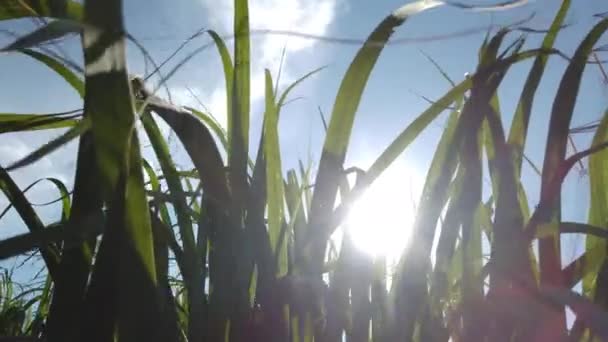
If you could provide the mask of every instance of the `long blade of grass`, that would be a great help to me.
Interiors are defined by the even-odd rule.
[[[229,51],[223,39],[213,30],[209,30],[208,33],[213,39],[221,59],[225,81],[227,108],[227,139],[231,139],[232,135],[232,121],[233,119],[231,114],[233,111],[232,107],[233,105],[233,86],[234,68]],[[231,146],[229,142],[227,146]]]
[[[228,146],[227,131],[223,128],[220,125],[217,121],[210,116],[202,112],[190,107],[184,107],[191,112],[209,127],[214,133],[221,143],[224,150],[228,151]]]
[[[55,279],[46,332],[50,341],[78,341],[80,325],[83,317],[82,312],[86,290],[91,270],[93,256],[97,243],[96,236],[89,236],[86,240],[79,239],[68,243],[69,239],[63,239],[63,245],[62,258],[59,267],[59,278]],[[84,235],[88,232],[97,230],[96,225],[103,225],[102,199],[98,182],[95,150],[93,149],[92,132],[88,131],[81,136],[76,163],[76,172],[74,184],[73,204],[70,213],[68,224],[72,225],[71,231],[66,232],[70,235]]]
[[[547,198],[555,190],[550,187],[557,185],[561,188],[561,182],[557,184],[554,183],[557,178],[558,169],[565,159],[570,125],[576,100],[578,96],[582,75],[594,45],[608,28],[608,19],[604,19],[595,25],[578,47],[564,74],[554,101],[549,126],[542,177],[540,200]],[[540,281],[541,285],[554,286],[560,286],[563,281],[561,277],[561,266],[560,235],[539,240],[539,251]],[[557,193],[553,205],[553,209],[544,211],[542,217],[539,216],[539,223],[559,223],[561,198]],[[551,324],[551,331],[561,335],[566,329],[566,318],[563,309],[555,312],[555,317],[546,317],[546,324]]]
[[[215,234],[210,242],[212,246],[209,259],[210,281],[209,312],[214,321],[209,323],[211,339],[223,338],[228,317],[233,310],[235,298],[234,291],[236,274],[239,270],[235,269],[236,255],[231,251],[236,250],[234,245],[238,239],[234,237],[239,234],[226,211],[231,206],[231,197],[225,173],[224,165],[218,148],[208,128],[191,113],[171,105],[151,94],[145,87],[141,80],[133,79],[135,92],[142,95],[146,108],[158,114],[173,129],[184,146],[199,174],[204,193],[204,197],[202,207],[207,207]]]
[[[0,260],[2,260],[16,256],[35,249],[42,248],[51,244],[55,244],[63,242],[69,247],[75,246],[100,235],[103,231],[103,223],[97,218],[91,218],[86,222],[79,222],[87,226],[81,230],[63,223],[49,225],[42,230],[17,235],[0,241]]]
[[[588,223],[592,225],[604,226],[608,220],[608,212],[605,211],[608,206],[608,151],[604,150],[597,153],[589,157],[589,172],[590,192],[591,196]],[[592,260],[601,260],[596,267],[600,265],[606,258],[606,248],[608,244],[606,240],[591,236],[586,237],[586,244],[585,248],[587,257]],[[589,297],[594,297],[596,286],[597,268],[591,268],[592,265],[586,264],[585,271],[585,276],[583,282],[583,294]],[[592,140],[593,146],[604,141],[608,141],[608,111],[606,111]]]
[[[608,339],[608,329],[605,323],[608,319],[608,313],[600,307],[581,295],[573,291],[561,288],[553,287],[540,288],[539,293],[541,297],[554,303],[563,306],[568,306],[574,313],[578,319],[583,321],[585,325],[591,330],[594,335],[604,340]]]
[[[204,279],[202,275],[203,266],[201,263],[201,257],[197,252],[196,242],[194,236],[192,221],[189,212],[184,190],[176,169],[171,157],[169,149],[164,137],[150,113],[145,113],[141,116],[144,127],[159,161],[162,171],[166,178],[168,188],[171,194],[174,198],[173,206],[176,215],[183,244],[184,258],[186,269],[181,270],[187,290],[188,306],[189,310],[188,339],[196,341],[203,339],[204,335],[203,325],[194,323],[201,321],[204,310]]]
[[[160,331],[161,335],[157,337],[159,341],[180,341],[179,322],[177,316],[175,301],[169,281],[169,253],[167,229],[162,222],[152,212],[151,216],[153,231],[155,258],[159,288],[161,316],[162,318]]]
[[[429,266],[429,257],[435,235],[437,221],[448,198],[449,192],[448,186],[452,178],[453,166],[459,156],[463,163],[473,163],[478,157],[477,140],[485,112],[477,110],[478,106],[489,102],[500,82],[501,77],[491,78],[493,69],[499,74],[511,65],[507,62],[502,68],[494,69],[498,63],[487,63],[482,59],[475,75],[468,81],[472,82],[471,94],[464,106],[457,126],[453,143],[448,147],[441,171],[437,178],[425,181],[419,206],[414,225],[411,240],[416,242],[410,246],[401,258],[399,269],[390,293],[395,296],[395,317],[390,330],[391,339],[400,336],[413,337],[416,322],[425,304],[427,295],[426,284],[426,276]],[[503,31],[494,36],[485,48],[488,55],[495,55],[507,31]],[[465,207],[475,205],[470,211],[474,211],[479,201],[468,197],[465,201]],[[479,179],[479,168],[470,168],[467,174],[471,173],[474,179]]]
[[[332,231],[344,220],[350,206],[381,173],[396,160],[396,159],[434,119],[453,102],[461,96],[472,87],[472,77],[463,81],[449,91],[422,113],[403,131],[389,145],[374,162],[365,174],[365,178],[351,191],[351,196],[343,200],[341,204],[334,211],[328,228]],[[488,74],[502,69],[507,68],[511,65],[542,54],[546,54],[557,53],[553,50],[534,49],[519,53],[481,69],[477,74]],[[476,73],[473,77],[479,77]]]
[[[45,229],[43,224],[39,217],[33,209],[29,202],[12,178],[4,168],[0,167],[0,188],[9,201],[11,202],[23,221],[31,232],[40,232]],[[57,276],[57,270],[60,259],[60,254],[58,249],[54,244],[50,244],[41,248],[41,253],[49,272],[55,280]]]
[[[156,340],[158,336],[159,312],[157,282],[154,257],[152,231],[143,179],[140,146],[135,130],[136,119],[126,65],[122,1],[87,0],[85,4],[85,26],[83,32],[83,43],[85,58],[86,89],[85,94],[85,113],[90,117],[101,190],[109,211],[104,236],[99,251],[88,294],[86,315],[81,337],[92,341],[112,339],[115,334],[121,340]],[[108,308],[104,314],[97,315],[95,311],[104,306]],[[109,298],[122,298],[114,302],[105,302]]]
[[[448,283],[447,275],[450,263],[453,257],[454,250],[458,236],[459,229],[458,225],[460,212],[458,204],[462,187],[463,174],[459,172],[452,184],[451,196],[452,200],[450,203],[443,221],[441,234],[438,241],[438,246],[436,250],[435,265],[431,290],[431,304],[432,316],[438,315],[441,308],[439,305],[441,298],[447,295]],[[445,152],[453,142],[454,135],[462,106],[463,99],[460,99],[456,108],[451,114],[446,127],[443,132],[429,169],[427,173],[427,179],[438,177],[441,168],[445,169],[444,161],[446,157]],[[455,164],[446,168],[455,168]]]
[[[81,19],[83,14],[83,8],[82,4],[76,1],[68,0],[5,0],[0,3],[0,20],[16,19],[26,17],[44,17],[67,18],[77,20]]]
[[[0,113],[0,134],[5,133],[24,131],[29,131],[50,129],[63,128],[72,128],[77,124],[78,120],[76,119],[77,115],[63,117],[51,114],[24,114],[4,113]]]
[[[0,52],[7,52],[25,49],[39,46],[50,41],[56,40],[70,34],[75,34],[80,32],[82,28],[80,22],[64,19],[57,19],[26,35],[17,39],[17,40],[1,49]]]
[[[249,17],[248,0],[234,0],[234,32],[235,36],[234,45],[234,69],[232,85],[232,111],[227,114],[231,117],[232,128],[229,132],[230,147],[228,159],[229,171],[229,177],[232,193],[232,215],[240,221],[242,216],[248,189],[247,167],[249,148],[250,87],[250,50]]]
[[[12,171],[34,163],[45,157],[81,135],[90,128],[90,120],[82,119],[76,125],[58,137],[46,143],[42,146],[19,160],[14,162],[9,166],[7,167],[7,171]]]
[[[135,93],[143,92],[145,101],[147,108],[159,115],[176,133],[194,164],[199,174],[204,189],[207,193],[208,198],[221,208],[229,204],[230,195],[229,193],[225,175],[224,164],[218,148],[208,128],[195,116],[189,112],[167,103],[153,95],[147,90],[141,82],[134,82]]]
[[[148,177],[152,191],[160,191],[160,182],[159,178],[156,174],[152,167],[147,160],[143,159],[144,170],[148,176]],[[160,217],[163,223],[167,225],[171,226],[171,218],[168,211],[166,203],[160,201],[153,204],[154,207],[159,208],[160,213]]]
[[[52,183],[56,186],[59,191],[61,196],[60,199],[63,205],[62,212],[62,221],[69,217],[70,207],[70,203],[69,192],[63,182],[56,178],[48,177],[50,178],[45,178],[39,179],[25,187],[22,191],[25,194],[35,186],[39,184],[44,181],[48,181]],[[0,218],[1,220],[12,207],[13,209],[13,204],[9,203],[1,213],[0,211]]]
[[[546,65],[548,60],[549,55],[539,55],[535,60],[529,73],[521,94],[513,119],[510,130],[508,140],[509,145],[513,146],[515,150],[515,171],[518,179],[521,172],[522,158],[527,135],[529,121],[532,107],[537,89],[539,85]],[[541,47],[545,49],[552,48],[563,23],[570,6],[571,0],[564,0],[549,29],[543,40]]]
[[[83,80],[62,63],[50,56],[40,52],[34,50],[28,49],[21,49],[20,52],[42,63],[48,67],[65,80],[79,94],[81,98],[84,98],[84,88],[85,88]]]
[[[338,179],[340,178],[355,117],[362,95],[370,75],[386,43],[397,27],[404,23],[409,16],[429,8],[434,7],[425,1],[418,1],[400,8],[384,19],[374,30],[370,35],[351,63],[341,82],[335,101],[324,144],[315,184],[311,208],[310,233],[311,239],[315,241],[311,250],[310,255],[313,259],[310,266],[313,273],[318,274],[322,268],[326,243],[330,230],[327,226],[336,199]]]

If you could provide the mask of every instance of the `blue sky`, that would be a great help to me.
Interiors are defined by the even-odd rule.
[[[346,165],[366,168],[400,131],[429,105],[416,94],[436,99],[449,89],[449,85],[419,51],[430,54],[457,82],[476,67],[478,49],[486,30],[480,30],[476,33],[447,39],[388,46],[381,56],[369,82],[356,120]],[[268,67],[276,76],[282,49],[286,46],[287,52],[281,80],[283,86],[321,65],[328,67],[295,90],[292,96],[303,98],[286,107],[282,114],[280,130],[284,168],[294,167],[298,159],[318,161],[324,132],[317,108],[321,108],[329,116],[340,81],[358,47],[285,36],[256,36],[252,41],[252,144],[257,144],[263,110],[263,68]],[[250,5],[252,29],[290,30],[321,35],[364,39],[384,16],[402,5],[404,1],[288,0],[251,0]],[[204,27],[229,35],[232,25],[232,0],[131,0],[124,3],[128,31],[143,43],[157,61],[163,61],[187,36]],[[63,81],[41,66],[24,56],[0,54],[1,83],[0,112],[41,113],[69,110],[81,106],[80,99]],[[436,8],[415,16],[398,29],[394,37],[427,37],[516,22],[535,12],[534,18],[525,26],[541,29],[549,27],[560,1],[548,0],[532,0],[525,6],[501,12],[474,12],[445,7]],[[219,57],[214,49],[210,48],[182,67],[168,85],[177,104],[200,107],[186,88],[188,86],[222,122],[225,115],[224,85]],[[526,154],[541,167],[551,106],[566,64],[562,59],[551,58],[534,105]],[[395,185],[395,193],[409,192],[410,182],[418,189],[446,119],[442,115],[400,158],[392,172],[398,180],[401,173],[414,176]],[[608,5],[598,0],[573,1],[567,22],[572,25],[558,35],[556,47],[570,55],[594,23],[593,14],[608,11]],[[572,125],[582,124],[598,119],[608,104],[608,87],[603,85],[598,67],[589,65],[586,72]],[[35,164],[13,174],[19,185],[24,186],[43,176],[56,176],[72,184],[76,145],[72,144]],[[575,221],[586,221],[589,183],[586,178],[573,172],[564,188],[563,206],[565,219]],[[0,163],[5,166],[61,132],[15,134],[4,134],[0,146]],[[507,128],[531,63],[523,63],[514,67],[500,89],[503,118]],[[523,174],[531,206],[535,204],[540,187],[539,177],[525,164]],[[0,222],[0,236],[12,235],[25,229],[14,212]],[[32,191],[30,197],[35,203],[56,197],[56,193],[47,183]],[[144,74],[144,64],[140,53],[131,45],[128,54],[131,72]],[[31,22],[0,22],[0,28],[23,33],[31,29]],[[174,61],[209,41],[208,36],[202,36],[190,44]],[[63,45],[69,55],[79,61],[78,41],[72,40]],[[40,211],[47,223],[58,218],[59,208],[48,207]],[[529,34],[526,47],[539,47],[542,35]],[[579,149],[589,146],[591,135],[575,137]],[[175,143],[176,159],[185,166],[188,162]],[[568,248],[574,253],[576,243],[568,242]],[[11,38],[0,36],[1,46]],[[144,153],[151,156],[151,148],[146,148]],[[479,0],[477,4],[493,3]]]

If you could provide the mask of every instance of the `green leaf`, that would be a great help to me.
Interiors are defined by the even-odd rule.
[[[572,118],[574,108],[579,91],[583,72],[587,63],[588,57],[592,50],[594,45],[608,28],[608,19],[604,19],[595,25],[578,47],[562,78],[553,105],[547,141],[547,146],[545,154],[545,161],[543,167],[543,186],[541,192],[541,198],[547,190],[547,186],[553,179],[558,166],[564,160],[566,151],[570,123]]]
[[[247,0],[234,0],[234,70],[232,86],[232,111],[227,114],[231,117],[232,127],[229,128],[229,137],[230,147],[228,159],[230,184],[232,195],[232,205],[231,209],[233,217],[241,219],[243,215],[244,205],[247,197],[248,187],[247,167],[249,148],[250,92],[250,54],[249,13]]]
[[[214,30],[209,30],[208,33],[213,39],[221,59],[224,73],[226,94],[227,106],[227,140],[231,139],[232,135],[232,117],[233,93],[234,69],[231,57],[227,47],[225,43],[219,35]],[[231,146],[229,142],[227,146]]]
[[[264,120],[264,152],[266,165],[268,213],[268,229],[270,241],[273,253],[278,250],[279,259],[278,262],[277,276],[284,276],[287,272],[287,248],[285,245],[285,239],[280,239],[280,233],[284,218],[284,193],[280,151],[278,129],[278,110],[273,89],[273,84],[270,72],[266,68],[265,73],[266,82],[265,87],[265,96],[266,108]]]
[[[215,141],[206,125],[191,113],[171,105],[153,95],[145,89],[141,80],[134,79],[133,82],[136,87],[136,93],[144,95],[144,101],[146,108],[158,114],[173,130],[182,143],[198,172],[202,184],[204,197],[201,207],[209,207],[208,216],[216,234],[212,234],[209,263],[210,275],[209,281],[210,285],[209,308],[214,318],[212,336],[224,336],[227,315],[234,309],[234,302],[240,299],[233,294],[237,275],[244,278],[249,276],[244,273],[238,274],[240,270],[236,268],[237,256],[234,252],[240,232],[231,221],[232,218],[227,215],[231,204],[231,195],[228,190],[228,186],[223,162]],[[217,273],[218,268],[223,270]]]
[[[108,210],[104,236],[100,246],[86,301],[86,310],[81,339],[102,341],[112,339],[114,335],[120,340],[154,340],[158,329],[160,314],[157,298],[158,294],[153,245],[152,229],[143,179],[140,145],[135,129],[136,119],[126,65],[122,0],[88,0],[85,4],[85,21],[83,37],[86,84],[84,107],[86,116],[91,122],[93,141],[99,175],[98,183]],[[94,312],[100,307],[108,307],[100,312]],[[106,302],[110,297],[115,302]]]
[[[67,18],[75,20],[81,20],[83,13],[83,9],[82,4],[76,1],[68,0],[3,0],[0,4],[0,20],[6,20],[27,17],[44,17]]]
[[[52,183],[59,190],[60,194],[60,199],[62,202],[62,221],[66,221],[69,216],[70,212],[70,196],[69,192],[67,188],[63,182],[56,178],[48,177],[50,178],[45,178],[39,179],[29,185],[22,190],[24,194],[26,193],[35,186],[43,181],[48,181]],[[13,203],[9,203],[5,209],[0,213],[0,219],[13,207]]]
[[[594,26],[578,47],[567,68],[560,83],[552,108],[542,173],[541,193],[540,195],[541,201],[550,197],[553,192],[557,194],[552,202],[552,206],[541,212],[538,216],[538,223],[559,222],[561,199],[557,189],[561,188],[561,182],[555,183],[561,176],[558,172],[564,161],[566,154],[570,125],[579,91],[583,73],[589,56],[594,46],[608,28],[608,19],[604,19]],[[541,267],[541,283],[556,285],[561,282],[560,276],[561,272],[560,235],[553,237],[539,240],[539,260]],[[565,329],[565,317],[561,319],[562,325],[561,329]]]
[[[343,220],[346,214],[349,204],[354,202],[364,191],[403,151],[435,118],[453,102],[461,96],[473,86],[472,78],[488,75],[494,72],[507,68],[511,65],[541,54],[554,53],[555,51],[537,50],[524,51],[513,55],[503,60],[501,60],[482,68],[474,75],[470,78],[460,83],[455,87],[449,90],[446,94],[420,115],[400,134],[393,141],[374,162],[366,173],[365,177],[355,188],[348,199],[335,210],[331,220],[330,228],[332,229],[338,226]]]
[[[194,251],[195,245],[192,222],[190,218],[185,192],[176,168],[171,156],[168,145],[153,117],[148,113],[143,113],[142,118],[143,126],[159,161],[163,173],[166,179],[168,188],[173,198],[173,205],[184,244],[187,250],[191,253]],[[189,255],[192,261],[197,260],[196,255]],[[190,272],[194,271],[191,268]]]
[[[509,145],[513,146],[514,149],[515,167],[516,176],[519,180],[519,175],[521,172],[522,158],[524,151],[531,111],[537,89],[540,83],[549,55],[540,54],[535,60],[522,91],[512,122],[508,140]],[[552,48],[554,43],[563,23],[570,6],[571,0],[563,0],[562,4],[547,33],[544,37],[541,48],[546,49]]]
[[[400,133],[372,164],[361,181],[353,190],[350,197],[345,200],[335,211],[332,220],[331,228],[336,227],[343,221],[346,214],[349,203],[353,203],[360,194],[364,192],[367,187],[375,181],[385,169],[391,165],[397,158],[416,138],[434,120],[452,103],[459,100],[465,92],[471,88],[473,82],[469,79],[462,82],[455,87],[451,89],[442,97],[416,118],[405,130]],[[425,182],[424,188],[428,187],[437,180],[436,179],[444,170],[445,159],[450,155],[445,151],[435,155],[442,157],[433,164],[439,166],[431,166],[431,171]],[[442,145],[447,149],[451,145]]]
[[[58,19],[47,24],[38,29],[33,32],[23,36],[0,50],[0,52],[7,52],[25,49],[39,46],[44,43],[58,39],[70,34],[80,33],[82,27],[79,22],[66,19]]]
[[[224,164],[218,148],[208,128],[191,113],[184,111],[161,100],[156,97],[149,97],[146,101],[149,109],[157,114],[170,126],[182,143],[198,172],[204,189],[208,198],[221,207],[229,205],[230,194],[229,193],[225,175]]]
[[[424,52],[425,51],[420,50],[420,51],[427,60],[434,66],[444,79],[448,81],[452,87],[456,87],[456,83],[450,78],[448,74],[431,56]]]
[[[58,137],[53,139],[31,153],[17,161],[12,163],[7,169],[7,171],[15,170],[26,166],[36,162],[78,137],[88,130],[90,127],[90,120],[85,119],[80,121],[73,127]]]
[[[49,245],[63,242],[69,247],[75,246],[100,235],[103,231],[103,224],[96,218],[92,218],[87,222],[81,222],[86,229],[79,230],[64,223],[50,225],[41,230],[38,230],[27,233],[17,235],[0,241],[0,260],[2,260],[20,255],[33,249],[42,248]]]
[[[188,338],[191,340],[199,340],[203,338],[204,332],[201,325],[193,323],[203,319],[200,315],[203,311],[204,299],[204,279],[202,274],[203,266],[201,263],[201,256],[198,254],[190,213],[185,194],[181,181],[174,164],[166,141],[152,116],[148,113],[142,114],[142,121],[146,132],[159,161],[162,171],[166,178],[168,188],[171,194],[174,198],[173,204],[183,244],[183,257],[185,269],[181,270],[187,290],[188,306],[190,309]]]
[[[554,304],[567,305],[574,313],[578,320],[582,320],[585,324],[593,333],[595,335],[603,340],[608,339],[608,329],[605,323],[608,319],[608,313],[603,309],[578,293],[566,289],[554,287],[546,287],[540,289],[540,297]]]
[[[452,103],[464,95],[463,94],[471,88],[472,84],[471,80],[466,80],[451,89],[442,97],[416,118],[406,129],[402,131],[374,162],[368,170],[366,174],[367,182],[371,183],[407,148],[432,121]]]
[[[459,205],[462,188],[463,174],[460,170],[450,185],[451,200],[441,226],[442,227],[438,242],[438,246],[436,250],[435,265],[431,291],[431,298],[432,302],[431,307],[433,314],[438,314],[440,309],[439,302],[447,293],[448,288],[448,281],[447,274],[450,267],[450,260],[454,260],[453,255],[459,231],[459,216],[460,214]],[[459,118],[460,111],[462,107],[463,97],[457,101],[456,109],[450,115],[446,127],[443,132],[436,150],[428,172],[426,178],[425,183],[433,183],[433,179],[437,179],[441,173],[454,167],[451,171],[446,171],[453,173],[456,165],[445,165],[447,148],[454,143],[454,135]]]
[[[37,51],[29,49],[23,49],[18,51],[44,64],[48,67],[54,71],[76,90],[80,97],[84,99],[84,88],[85,88],[83,80],[63,64],[55,59],[47,55]]]
[[[13,132],[38,130],[62,128],[70,128],[75,126],[79,121],[73,116],[64,117],[53,114],[24,114],[0,113],[0,134]]]
[[[44,230],[44,225],[26,198],[24,194],[19,188],[4,168],[0,167],[0,188],[11,204],[13,205],[23,221],[31,232],[40,232]],[[59,249],[53,244],[44,246],[41,250],[41,253],[49,272],[55,280],[57,277],[57,270],[60,259]]]
[[[148,176],[151,187],[153,191],[160,191],[160,182],[158,177],[154,171],[152,167],[147,160],[143,159],[144,170]],[[160,212],[160,216],[164,224],[172,226],[170,217],[168,212],[167,205],[163,202],[159,202],[154,204],[159,208]]]
[[[32,334],[35,335],[39,334],[44,329],[43,320],[47,317],[48,313],[51,296],[51,289],[52,279],[50,275],[47,275],[44,287],[40,296],[32,324]]]
[[[496,211],[494,219],[492,249],[495,254],[495,260],[497,268],[531,281],[534,277],[533,271],[530,267],[532,254],[528,255],[521,253],[514,256],[512,250],[522,250],[527,248],[527,242],[523,239],[524,215],[523,207],[520,201],[520,189],[512,185],[520,183],[516,174],[516,161],[512,158],[513,150],[506,142],[501,120],[496,110],[497,106],[490,104],[487,108],[487,134],[489,138],[487,142],[488,158],[488,163],[493,182]],[[516,229],[513,227],[521,227]]]
[[[402,24],[409,13],[402,11],[396,15],[390,14],[378,25],[370,35],[351,63],[342,81],[336,97],[326,137],[315,183],[316,187],[312,199],[310,227],[310,235],[315,237],[315,243],[310,253],[314,259],[311,266],[316,274],[321,271],[323,262],[326,240],[329,236],[329,230],[327,226],[327,220],[333,208],[336,198],[338,181],[340,177],[356,113],[364,90],[372,70],[386,43],[396,28]]]
[[[479,151],[479,139],[485,111],[479,110],[479,105],[488,104],[502,77],[490,77],[509,67],[512,62],[505,62],[501,66],[486,56],[495,55],[506,32],[501,30],[486,46],[475,75],[464,82],[471,81],[472,85],[470,97],[464,105],[460,119],[455,129],[453,141],[443,153],[441,171],[435,179],[426,179],[412,232],[411,240],[416,242],[409,246],[401,259],[397,275],[390,292],[395,296],[395,319],[390,330],[391,338],[414,335],[417,320],[427,301],[426,280],[429,266],[428,259],[435,236],[437,222],[448,199],[450,184],[457,160],[460,159],[463,181],[463,188],[469,190],[463,194],[461,212],[461,222],[463,230],[462,254],[466,256],[469,238],[467,230],[473,225],[473,215],[480,201],[481,169]],[[472,284],[468,284],[470,272],[464,264],[463,271],[464,292],[467,296],[465,302],[475,301],[467,293],[473,293]],[[465,330],[470,328],[472,319],[467,319]]]
[[[64,242],[61,261],[59,265],[59,278],[55,280],[52,298],[45,330],[49,340],[75,341],[79,339],[80,328],[83,318],[82,309],[91,269],[94,251],[96,250],[97,242],[96,236],[88,236],[88,240],[83,237],[66,243],[70,240],[64,238]],[[80,139],[77,158],[72,205],[68,222],[71,227],[66,233],[70,236],[86,235],[86,232],[94,231],[96,226],[102,225],[100,232],[103,228],[104,218],[102,208],[102,201],[98,182],[96,161],[92,138],[92,134],[89,130],[82,135]]]
[[[608,206],[608,150],[603,150],[590,156],[589,162],[590,206],[588,220],[588,224],[605,227],[608,222],[608,213],[606,209]],[[606,248],[608,244],[607,240],[588,235],[586,238],[586,253],[589,259],[601,261],[592,270],[589,263],[586,264],[585,276],[583,280],[583,294],[589,297],[594,296],[597,273],[599,267],[606,258]],[[606,111],[592,140],[592,144],[595,145],[608,140],[608,111]]]
[[[280,113],[280,111],[285,104],[286,99],[289,94],[294,88],[307,79],[323,70],[326,67],[322,67],[315,69],[299,78],[289,85],[281,95],[277,103],[277,109]]]
[[[157,341],[180,341],[179,322],[177,316],[177,309],[171,287],[169,281],[169,254],[167,228],[156,216],[151,213],[153,231],[155,258],[161,306],[161,323],[160,334]]]
[[[228,151],[228,146],[229,148],[227,137],[227,133],[213,117],[195,109],[190,107],[183,107],[188,110],[197,117],[211,129],[220,141],[224,150]]]

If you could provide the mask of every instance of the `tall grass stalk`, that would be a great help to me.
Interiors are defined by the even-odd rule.
[[[284,169],[279,124],[290,91],[322,69],[312,71],[281,90],[266,69],[262,133],[256,152],[250,147],[251,71],[249,9],[247,0],[234,0],[234,29],[233,50],[215,31],[206,31],[222,62],[228,115],[225,129],[206,111],[175,106],[155,94],[142,79],[130,75],[126,67],[124,21],[121,0],[14,0],[0,3],[0,21],[38,16],[53,19],[0,50],[5,53],[20,53],[34,59],[58,75],[83,98],[83,111],[38,114],[0,113],[0,134],[62,128],[66,132],[13,164],[0,167],[0,188],[21,219],[30,232],[0,241],[0,256],[5,259],[31,251],[40,252],[47,274],[44,286],[15,294],[15,286],[9,274],[0,279],[0,334],[53,342],[86,341],[316,341],[587,341],[608,339],[606,231],[608,194],[607,165],[608,115],[577,133],[595,131],[592,145],[570,156],[566,154],[576,102],[587,96],[579,92],[582,76],[596,44],[608,28],[608,19],[599,18],[570,58],[554,46],[572,2],[563,0],[540,46],[528,50],[523,37],[512,39],[514,27],[502,28],[482,41],[476,72],[460,81],[451,81],[452,87],[418,116],[394,138],[367,170],[358,170],[355,184],[349,183],[344,165],[357,112],[371,73],[394,32],[412,16],[441,5],[469,8],[463,4],[421,0],[396,9],[376,26],[354,57],[341,82],[329,120],[317,171],[301,162],[298,169]],[[446,110],[450,114],[427,173],[417,209],[409,247],[403,253],[393,275],[388,272],[386,258],[369,256],[355,247],[344,221],[350,209],[380,175]],[[78,138],[74,185],[47,178],[57,189],[62,204],[61,219],[47,226],[25,195],[29,188],[18,188],[12,172],[27,166]],[[522,167],[534,100],[550,58],[566,58],[568,63],[554,98],[541,176],[540,201],[535,208],[528,207],[529,182],[522,178]],[[584,158],[589,158],[590,209],[588,222],[562,222],[561,189],[567,173]],[[533,59],[507,132],[497,92],[514,64]],[[85,66],[82,74],[42,48],[46,42],[75,33],[80,36]],[[562,265],[560,235],[573,232],[586,235],[585,253],[570,265]],[[174,161],[158,121],[164,121],[177,138],[195,168],[181,170]],[[159,170],[141,156],[140,135],[149,139]],[[521,2],[511,1],[482,9],[503,10]],[[566,323],[566,306],[574,312],[575,324],[569,329]],[[337,228],[344,230],[338,247],[331,237]],[[429,57],[443,78],[447,73]],[[573,290],[582,281],[582,294]],[[531,247],[538,241],[538,254]]]

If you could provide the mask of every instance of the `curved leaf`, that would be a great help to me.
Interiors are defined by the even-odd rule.
[[[0,134],[14,132],[40,130],[62,128],[72,128],[79,122],[76,118],[80,115],[76,115],[64,117],[51,114],[24,114],[0,113]]]
[[[169,104],[153,95],[145,89],[143,84],[138,84],[136,81],[134,87],[145,94],[145,99],[148,109],[159,115],[172,129],[176,133],[194,164],[199,173],[203,188],[207,193],[208,198],[224,208],[229,205],[230,196],[225,175],[224,164],[216,144],[208,128],[191,113]]]
[[[287,272],[287,248],[283,245],[284,239],[280,240],[280,233],[282,225],[284,222],[284,192],[278,130],[278,110],[273,89],[272,79],[269,71],[265,69],[265,95],[266,109],[264,119],[264,159],[267,168],[266,172],[266,176],[268,211],[268,231],[271,245],[273,252],[279,256],[277,276],[284,276]]]
[[[87,293],[80,339],[92,341],[105,341],[117,338],[121,340],[155,340],[159,329],[160,309],[158,301],[157,278],[154,257],[153,235],[144,184],[139,139],[135,131],[136,118],[126,64],[123,13],[123,4],[121,0],[86,0],[85,5],[85,23],[83,31],[83,39],[86,85],[84,105],[85,118],[90,121],[98,175],[98,185],[108,210],[105,231],[95,262],[95,266]]]
[[[51,178],[45,178],[39,179],[29,185],[22,190],[23,194],[27,193],[31,189],[35,186],[43,181],[48,181],[54,184],[59,191],[61,196],[60,198],[62,202],[62,221],[66,221],[69,216],[70,212],[70,201],[69,192],[67,188],[63,182],[56,178],[49,177]],[[0,219],[13,207],[13,203],[9,203],[5,209],[0,213]]]
[[[183,107],[195,115],[211,129],[220,141],[224,149],[224,150],[228,151],[228,144],[227,133],[214,118],[202,112],[190,107]]]
[[[338,182],[340,178],[356,113],[368,79],[386,43],[396,28],[402,24],[408,16],[426,8],[412,9],[406,5],[385,18],[372,32],[351,63],[342,80],[336,97],[323,148],[315,183],[316,185],[311,205],[310,236],[315,242],[310,253],[312,272],[319,274],[322,268],[326,241],[329,236],[328,221],[336,199]],[[422,4],[427,1],[419,1],[414,4]]]
[[[563,165],[566,154],[569,133],[569,129],[580,87],[583,73],[589,56],[594,46],[608,28],[608,19],[604,19],[595,25],[579,45],[562,78],[552,108],[542,173],[541,193],[540,195],[541,201],[546,200],[555,192],[555,199],[551,201],[552,206],[541,212],[537,216],[539,224],[559,222],[561,198],[559,192],[561,188],[561,181],[557,184],[557,180],[562,176],[558,173]],[[539,240],[539,256],[541,284],[558,286],[562,282],[561,275],[560,235],[556,235],[552,237]],[[565,314],[560,314],[560,330],[565,330]]]
[[[90,128],[90,120],[82,119],[76,125],[58,137],[46,143],[36,150],[7,167],[7,171],[15,170],[26,166],[36,162],[83,134]]]
[[[79,22],[66,19],[58,19],[45,25],[34,31],[19,38],[15,41],[0,50],[0,52],[6,52],[36,47],[48,42],[58,39],[70,34],[80,33],[82,27]]]
[[[221,59],[222,63],[225,81],[226,96],[227,104],[227,128],[228,136],[227,134],[228,142],[231,138],[232,134],[232,120],[233,120],[231,115],[232,111],[233,99],[233,85],[234,69],[231,57],[227,47],[225,43],[219,35],[213,30],[209,30],[208,33],[213,39]]]
[[[509,145],[513,146],[515,150],[515,172],[518,179],[521,172],[522,158],[527,135],[529,121],[532,107],[536,92],[540,83],[544,70],[548,60],[549,55],[539,55],[535,60],[522,91],[512,122],[509,134],[508,141]],[[546,35],[544,37],[541,47],[545,49],[551,49],[554,43],[563,23],[570,6],[571,0],[564,0]]]
[[[19,188],[4,168],[0,167],[0,188],[19,214],[21,218],[31,232],[41,232],[45,229],[42,222],[26,198],[24,194]],[[41,254],[51,275],[54,279],[57,279],[57,271],[60,258],[60,254],[58,248],[53,244],[44,246],[41,250]]]
[[[604,150],[590,156],[588,166],[589,172],[590,194],[590,206],[588,220],[588,224],[604,227],[608,221],[608,151]],[[586,239],[586,244],[585,248],[588,258],[594,260],[606,260],[608,241],[589,235]],[[589,297],[593,297],[595,290],[595,284],[598,268],[590,269],[591,264],[587,263],[585,271],[586,275],[583,280],[583,293]],[[608,111],[606,111],[602,119],[592,140],[592,144],[595,145],[608,140]],[[596,267],[602,264],[601,261]]]
[[[141,116],[144,127],[159,161],[162,171],[166,178],[167,185],[171,194],[174,198],[173,205],[177,218],[179,229],[183,244],[184,258],[184,266],[187,268],[181,270],[187,290],[188,306],[190,309],[188,338],[194,341],[202,339],[204,335],[200,324],[193,323],[202,319],[199,315],[203,312],[204,298],[204,280],[202,274],[203,266],[201,263],[201,257],[197,252],[197,248],[190,214],[183,187],[174,164],[172,160],[168,146],[159,128],[150,113],[145,113]]]
[[[77,20],[81,20],[83,13],[83,7],[81,3],[71,0],[3,0],[0,4],[0,20],[6,20],[27,17],[44,17],[67,18]]]
[[[44,64],[48,67],[54,71],[75,89],[82,99],[84,97],[84,88],[85,88],[83,80],[79,77],[62,63],[51,57],[43,53],[34,50],[28,49],[23,49],[18,51],[33,58]]]

